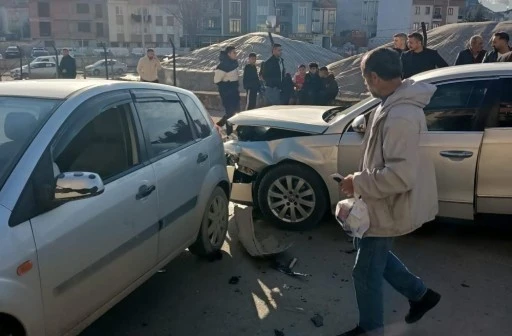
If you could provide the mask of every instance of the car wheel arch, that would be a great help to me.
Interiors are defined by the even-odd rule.
[[[266,167],[258,174],[253,187],[253,200],[257,200],[258,198],[257,192],[264,176],[270,171],[276,168],[284,165],[291,164],[301,166],[312,171],[319,177],[322,182],[322,189],[327,199],[331,200],[328,187],[321,175],[318,171],[309,165],[296,160],[290,159],[285,159],[275,164]],[[256,201],[255,205],[259,206]]]
[[[0,313],[0,327],[5,326],[11,328],[17,332],[14,336],[25,336],[26,334],[26,329],[22,322],[17,318],[13,315],[1,312]]]

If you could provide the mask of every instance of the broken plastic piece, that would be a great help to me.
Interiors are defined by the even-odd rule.
[[[323,317],[319,314],[315,314],[311,319],[311,320],[316,327],[322,327],[324,325],[323,321]]]
[[[297,258],[293,258],[290,262],[289,266],[288,266],[290,270],[293,269],[293,268],[295,265],[297,261]]]
[[[307,277],[312,276],[309,274],[301,273],[292,271],[289,267],[280,263],[276,260],[273,263],[272,267],[280,272],[290,276],[297,277]]]
[[[238,237],[241,243],[250,255],[254,257],[266,257],[275,255],[284,252],[292,246],[292,242],[282,246],[274,236],[270,236],[260,242],[255,236],[252,212],[253,208],[249,206],[238,205],[235,205],[234,214]]]

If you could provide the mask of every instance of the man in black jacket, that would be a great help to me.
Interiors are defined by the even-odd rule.
[[[76,69],[76,62],[74,58],[69,55],[69,50],[67,49],[63,49],[62,52],[63,56],[60,62],[58,70],[59,70],[59,76],[60,78],[71,79],[76,79],[77,74]]]
[[[488,52],[483,59],[483,63],[490,63],[497,62],[499,58],[511,50],[509,43],[510,39],[509,35],[505,32],[497,32],[493,34],[492,42],[493,50]]]
[[[483,60],[487,52],[483,48],[483,38],[479,35],[474,35],[469,42],[469,48],[464,50],[459,53],[457,57],[454,65],[464,65],[469,64],[482,63]]]
[[[408,44],[410,50],[402,54],[403,78],[405,79],[420,73],[438,68],[447,67],[448,65],[446,61],[442,58],[436,50],[429,49],[424,46],[422,34],[417,33],[413,33],[408,36]]]
[[[244,89],[246,90],[247,94],[247,101],[246,110],[250,110],[256,108],[257,96],[258,92],[260,89],[260,82],[257,70],[256,63],[257,56],[256,53],[250,53],[248,58],[248,62],[244,69],[243,80]]]
[[[318,103],[323,106],[327,106],[331,104],[338,94],[339,90],[339,87],[337,83],[333,74],[330,74],[328,68],[324,66],[324,67],[320,68],[320,75],[322,82],[322,89]]]
[[[320,96],[322,91],[322,80],[319,74],[319,68],[317,63],[309,63],[309,70],[305,77],[305,81],[303,89],[305,100],[304,105],[320,105],[321,100]]]
[[[265,84],[265,96],[267,105],[279,105],[281,102],[281,97],[282,83],[286,73],[284,65],[284,61],[281,56],[282,54],[282,48],[280,44],[274,44],[272,50],[272,56],[268,60],[263,63],[261,70],[261,75]]]

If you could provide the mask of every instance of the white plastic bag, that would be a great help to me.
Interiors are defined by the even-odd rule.
[[[363,238],[364,233],[369,229],[370,223],[368,208],[366,204],[359,196],[355,195],[355,197],[338,202],[335,215],[337,220],[347,234],[352,237]]]

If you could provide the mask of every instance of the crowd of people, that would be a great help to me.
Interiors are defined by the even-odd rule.
[[[307,65],[301,64],[293,75],[286,71],[281,44],[273,44],[271,57],[261,63],[259,72],[257,66],[257,56],[254,52],[249,55],[243,76],[243,86],[247,93],[246,111],[257,107],[258,95],[262,95],[265,106],[280,105],[331,105],[338,94],[339,88],[334,76],[325,65],[321,67],[313,62]],[[420,73],[438,68],[450,66],[437,51],[426,47],[423,35],[416,32],[411,34],[399,33],[393,37],[394,49],[400,56],[402,67],[402,79],[406,79]],[[225,116],[217,123],[221,127],[225,125],[228,119],[240,110],[240,97],[238,87],[238,58],[236,48],[229,46],[220,53],[220,62],[215,71],[214,82],[218,86],[219,92],[225,111]],[[471,37],[467,48],[458,54],[454,65],[499,62],[512,62],[512,49],[509,45],[510,37],[506,32],[495,32],[491,38],[492,50],[488,51],[484,50],[484,39],[478,35]],[[228,135],[232,129],[227,129]]]

